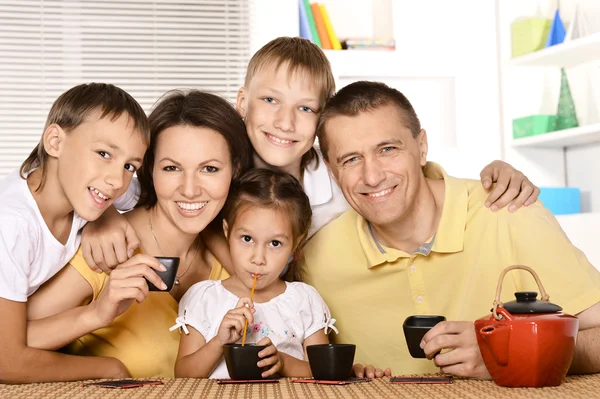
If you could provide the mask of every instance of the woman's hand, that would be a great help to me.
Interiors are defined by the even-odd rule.
[[[258,355],[261,360],[257,364],[259,368],[268,367],[270,368],[262,373],[262,377],[265,378],[269,377],[277,373],[283,369],[283,357],[279,353],[276,347],[268,337],[265,337],[255,344],[258,346],[261,345],[266,345],[267,347],[259,352]]]
[[[226,313],[219,327],[216,338],[221,345],[231,344],[236,342],[242,338],[244,328],[247,320],[249,325],[253,325],[253,314],[255,311],[252,300],[248,298],[240,298],[235,308]]]

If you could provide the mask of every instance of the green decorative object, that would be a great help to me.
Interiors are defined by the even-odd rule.
[[[513,120],[513,138],[516,139],[542,134],[554,131],[556,126],[556,119],[555,115],[532,115],[519,118]]]
[[[532,18],[528,19],[515,21],[511,25],[512,53],[512,57],[517,57],[523,55],[545,48],[546,43],[552,24],[552,20],[541,18]]]
[[[575,108],[569,85],[567,77],[564,68],[561,68],[561,82],[560,93],[556,118],[556,130],[560,130],[579,127]]]

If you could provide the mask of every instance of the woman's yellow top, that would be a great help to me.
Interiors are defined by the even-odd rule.
[[[119,316],[108,326],[97,330],[80,338],[64,349],[69,354],[80,355],[113,357],[121,360],[134,378],[163,377],[174,377],[174,368],[179,345],[180,335],[179,330],[169,331],[170,327],[174,325],[178,314],[178,304],[168,292],[153,292],[149,293],[148,297],[141,303],[134,302],[129,309]],[[93,271],[89,268],[83,257],[80,249],[69,263],[86,279],[93,289],[93,300],[97,300],[109,278],[106,274]],[[215,258],[209,279],[214,280],[226,279],[230,275]]]

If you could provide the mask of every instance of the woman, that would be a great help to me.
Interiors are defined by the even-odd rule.
[[[28,345],[44,349],[57,349],[73,341],[65,350],[73,354],[115,357],[123,362],[133,377],[172,376],[179,342],[179,332],[168,332],[177,315],[178,301],[189,287],[200,280],[225,278],[229,275],[204,244],[200,234],[219,214],[226,200],[231,181],[247,169],[251,161],[251,149],[242,119],[228,102],[218,96],[198,91],[169,93],[150,114],[151,142],[138,175],[142,191],[136,209],[124,215],[139,237],[141,245],[139,253],[113,271],[110,276],[93,272],[85,262],[80,251],[61,272],[34,295],[29,304]],[[175,285],[170,292],[149,292],[145,278],[158,285],[162,282],[152,270],[161,268],[154,256],[180,257],[180,263]]]

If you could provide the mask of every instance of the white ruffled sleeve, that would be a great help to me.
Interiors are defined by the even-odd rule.
[[[323,328],[326,335],[332,330],[338,333],[338,329],[333,324],[337,321],[331,317],[331,314],[326,304],[314,287],[303,283],[296,283],[299,291],[304,300],[300,311],[304,328],[304,333],[305,339]]]
[[[177,329],[183,330],[184,334],[189,334],[188,325],[192,327],[202,334],[205,338],[209,336],[210,330],[210,323],[211,317],[210,310],[213,306],[210,304],[214,301],[215,295],[215,281],[209,280],[199,282],[190,287],[179,302],[179,312],[176,320],[176,324],[171,327],[170,331]]]

